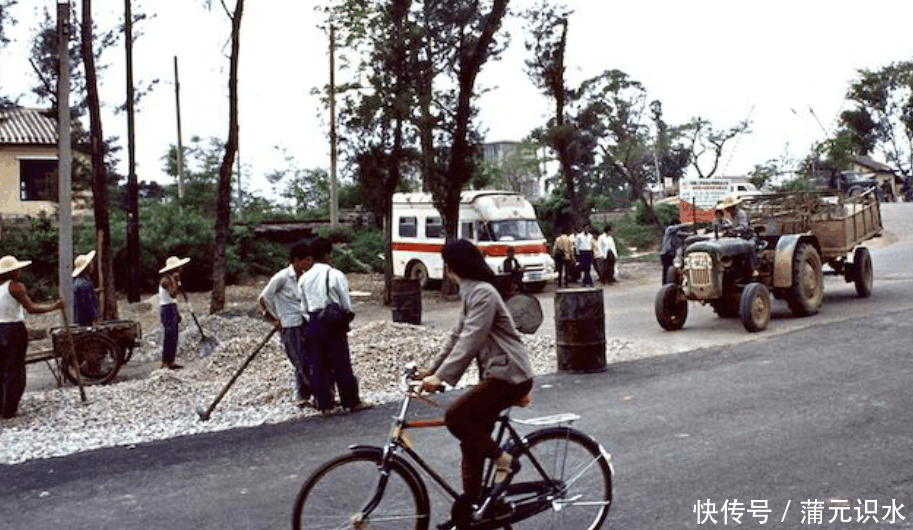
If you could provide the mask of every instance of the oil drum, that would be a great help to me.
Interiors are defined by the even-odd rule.
[[[403,278],[396,278],[392,280],[391,293],[392,318],[393,322],[407,323],[417,325],[421,324],[422,305],[421,302],[421,285],[419,279]]]
[[[604,298],[603,290],[598,288],[558,289],[555,294],[555,316],[558,370],[577,373],[588,372],[600,372],[606,370],[606,348]]]

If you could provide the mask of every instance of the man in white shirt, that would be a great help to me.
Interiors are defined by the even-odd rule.
[[[312,371],[312,386],[316,407],[323,413],[329,413],[334,406],[331,388],[335,383],[342,407],[348,411],[359,411],[371,406],[359,399],[358,384],[352,369],[346,329],[334,329],[324,323],[319,314],[332,301],[351,312],[352,306],[345,274],[331,266],[332,242],[325,238],[319,238],[311,243],[311,250],[315,263],[299,280],[303,311],[309,316],[307,328],[307,353]]]
[[[578,266],[583,275],[582,286],[593,286],[593,282],[590,271],[593,264],[593,253],[592,238],[588,230],[588,226],[584,226],[582,230],[578,228],[575,238],[575,244],[579,261]]]
[[[280,330],[282,341],[288,357],[294,368],[298,407],[304,407],[312,397],[310,366],[306,356],[305,322],[302,311],[302,305],[298,280],[313,264],[310,247],[304,242],[294,245],[290,250],[290,265],[277,272],[269,281],[257,300],[264,317]]]
[[[601,283],[606,284],[615,283],[615,266],[617,259],[617,249],[612,232],[613,228],[611,224],[606,224],[604,231],[598,238],[598,259],[601,260],[601,266],[599,267]]]

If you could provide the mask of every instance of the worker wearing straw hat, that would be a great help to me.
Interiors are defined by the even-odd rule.
[[[32,302],[21,279],[22,269],[30,265],[32,261],[20,261],[15,257],[8,255],[0,258],[0,417],[7,419],[15,416],[26,385],[26,369],[25,360],[28,343],[27,331],[24,322],[24,312],[31,314],[41,314],[64,308],[63,300],[45,304],[37,304]]]
[[[189,262],[191,258],[179,258],[171,255],[166,261],[165,267],[160,270],[161,278],[158,292],[160,308],[160,316],[163,328],[162,360],[161,358],[162,368],[174,370],[180,369],[183,367],[175,363],[175,359],[177,351],[179,325],[181,318],[177,303],[177,297],[181,289],[180,276],[182,268]]]
[[[74,269],[72,275],[74,279],[73,283],[74,297],[74,323],[79,326],[91,326],[99,320],[98,300],[94,284],[91,278],[95,268],[94,264],[95,250],[86,254],[77,256],[74,261]]]
[[[744,209],[737,207],[743,202],[743,198],[730,195],[721,200],[715,207],[717,211],[722,211],[729,216],[732,229],[746,228],[750,228],[747,214]]]

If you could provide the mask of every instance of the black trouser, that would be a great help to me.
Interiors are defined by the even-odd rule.
[[[602,281],[609,283],[615,282],[615,268],[616,260],[615,256],[613,252],[609,251],[604,259],[604,262],[602,274]]]
[[[662,270],[661,286],[667,283],[667,273],[670,267],[672,266],[674,258],[674,254],[670,253],[661,254]]]
[[[28,338],[26,328],[23,322],[15,322],[11,323],[0,323],[0,414],[4,418],[11,418],[15,416],[20,401],[26,386],[26,369],[25,360],[28,344]]]
[[[495,459],[501,455],[501,449],[492,438],[491,434],[500,412],[516,403],[530,392],[532,385],[532,380],[517,384],[495,379],[485,379],[465,393],[451,405],[445,414],[445,423],[452,434],[459,439],[462,455],[462,478],[464,497],[471,501],[477,499],[481,491],[485,459]]]

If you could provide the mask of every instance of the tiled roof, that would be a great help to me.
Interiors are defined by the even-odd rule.
[[[57,145],[57,122],[56,118],[48,116],[46,112],[38,109],[16,107],[7,109],[0,109],[0,145],[6,144],[23,145]]]

